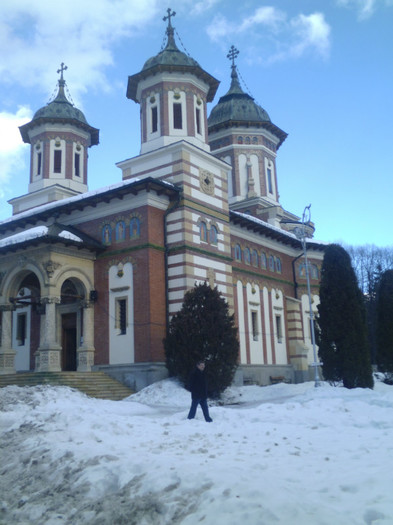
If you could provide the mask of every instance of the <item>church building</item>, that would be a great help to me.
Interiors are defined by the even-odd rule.
[[[281,376],[293,382],[308,381],[313,358],[307,273],[310,283],[312,310],[317,312],[319,276],[325,245],[312,239],[314,225],[283,209],[280,203],[276,162],[277,154],[287,135],[241,87],[235,62],[238,52],[233,46],[230,50],[231,72],[229,88],[207,115],[207,104],[213,102],[219,82],[177,46],[171,13],[168,9],[165,49],[146,61],[141,71],[128,77],[127,98],[140,105],[141,154],[116,163],[122,173],[122,182],[94,191],[88,190],[88,149],[99,144],[99,132],[68,99],[65,92],[65,64],[61,65],[57,96],[20,129],[22,140],[31,146],[28,192],[11,200],[14,215],[0,222],[0,375],[18,372],[104,371],[136,390],[167,376],[163,343],[172,315],[181,308],[185,292],[203,281],[217,287],[235,314],[240,344],[238,382],[268,384],[271,376]],[[304,257],[303,243],[307,245],[308,265]],[[298,239],[299,228],[306,240]]]

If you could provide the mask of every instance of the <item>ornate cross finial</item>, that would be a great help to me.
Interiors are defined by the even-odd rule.
[[[239,52],[234,46],[235,45],[232,45],[227,56],[228,59],[232,60],[232,68],[236,67],[235,66],[235,58],[238,56]]]
[[[58,71],[56,72],[61,74],[61,76],[60,80],[62,81],[64,80],[63,77],[63,72],[68,69],[68,67],[64,65],[63,61],[61,64],[61,68],[57,70]]]
[[[176,12],[171,10],[171,8],[168,8],[167,11],[168,15],[163,17],[163,21],[169,20],[168,21],[168,29],[172,27],[171,22],[171,17],[174,17],[176,14]]]

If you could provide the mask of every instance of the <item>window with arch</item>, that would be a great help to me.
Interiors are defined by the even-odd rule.
[[[275,267],[275,260],[273,255],[270,255],[269,258],[269,269],[270,271],[274,271]]]
[[[258,144],[258,138],[257,137],[253,137],[252,141],[254,145],[255,144]]]
[[[204,242],[206,242],[208,241],[207,230],[207,226],[205,222],[201,220],[200,225],[200,240]]]
[[[243,144],[243,137],[239,136],[237,140],[238,144]]]
[[[319,271],[317,265],[313,264],[312,263],[310,270],[312,280],[313,279],[319,279]]]
[[[110,225],[108,224],[107,224],[103,226],[102,231],[102,242],[107,245],[111,244],[112,238],[112,229]]]
[[[275,267],[277,272],[280,273],[281,273],[282,269],[281,259],[278,257],[276,257],[275,260]]]
[[[151,107],[151,132],[153,133],[157,132],[158,128],[158,109],[157,105]]]
[[[258,254],[256,250],[254,249],[252,252],[252,264],[254,267],[258,267]]]
[[[213,244],[217,244],[218,240],[218,233],[217,228],[213,225],[212,225],[209,232],[210,236],[210,242]]]
[[[251,140],[249,136],[248,135],[245,139],[245,143],[248,144],[252,143],[251,142]]]
[[[183,127],[182,112],[182,107],[181,103],[179,103],[175,102],[174,104],[173,102],[173,118],[174,128],[177,129],[182,129]]]
[[[118,223],[117,221],[115,233],[116,239],[117,242],[124,241],[125,239],[125,222],[123,221],[119,221]]]
[[[306,277],[306,265],[303,263],[302,262],[299,266],[299,276],[302,277]]]
[[[244,262],[249,265],[251,262],[251,255],[250,250],[247,246],[244,251]]]
[[[261,252],[260,261],[261,259],[261,267],[262,269],[266,269],[267,267],[267,258],[265,253],[263,252]]]
[[[240,261],[242,260],[241,253],[241,248],[239,244],[236,244],[235,247],[235,259],[236,261]]]
[[[140,219],[137,217],[133,217],[130,222],[130,239],[135,239],[140,237]]]

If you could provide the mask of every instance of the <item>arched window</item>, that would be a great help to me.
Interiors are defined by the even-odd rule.
[[[239,136],[238,139],[238,144],[243,144],[243,137]]]
[[[206,242],[208,241],[207,234],[207,227],[205,222],[201,221],[200,224],[200,237],[201,241]]]
[[[262,269],[266,269],[267,265],[267,258],[265,253],[263,251],[261,254],[260,260],[261,258],[261,267]]]
[[[281,273],[282,269],[281,259],[278,257],[276,257],[275,262],[276,271],[279,273]]]
[[[71,279],[66,279],[62,285],[61,290],[61,304],[69,304],[77,302],[78,299],[80,299],[77,288],[76,287],[74,283]]]
[[[103,226],[102,233],[102,242],[107,245],[111,244],[112,238],[112,230],[110,225],[108,224],[107,224]]]
[[[209,232],[210,236],[210,241],[211,243],[216,245],[218,240],[218,233],[217,228],[213,225],[212,225]]]
[[[270,271],[274,271],[275,267],[275,262],[274,257],[275,256],[271,255],[269,257],[269,269]]]
[[[240,261],[242,260],[241,253],[241,249],[239,244],[238,243],[235,247],[235,259],[236,261]]]
[[[252,264],[254,267],[258,267],[258,254],[256,250],[253,250],[252,253]]]
[[[130,222],[130,237],[131,239],[135,239],[140,237],[140,222],[139,218],[135,217],[133,217]]]
[[[313,264],[310,269],[311,271],[311,278],[314,279],[319,279],[319,271],[317,266]]]
[[[125,222],[123,221],[119,221],[116,225],[116,230],[115,232],[116,236],[116,240],[117,242],[126,240],[125,239]]]
[[[247,136],[245,140],[246,145],[247,144],[250,144],[251,142],[251,140],[249,136]]]
[[[244,261],[246,264],[250,264],[251,262],[251,255],[250,250],[249,248],[245,248],[244,253]]]

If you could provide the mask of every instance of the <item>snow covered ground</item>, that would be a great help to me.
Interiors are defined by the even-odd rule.
[[[253,386],[227,389],[224,398],[226,405],[210,407],[213,423],[205,423],[199,407],[196,420],[188,421],[189,394],[173,380],[164,380],[125,400],[116,402],[92,399],[65,387],[8,387],[0,390],[1,459],[0,464],[0,523],[8,525],[32,524],[47,525],[176,525],[275,525],[334,525],[393,524],[393,387],[377,382],[374,390],[334,388],[326,385],[316,389],[312,383],[263,387]]]

